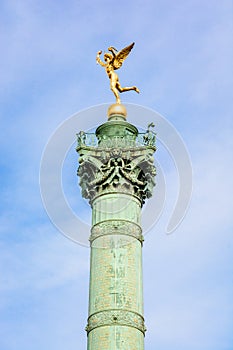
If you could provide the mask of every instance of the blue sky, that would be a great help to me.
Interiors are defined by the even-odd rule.
[[[157,224],[146,236],[144,247],[144,283],[145,317],[148,331],[145,340],[146,350],[233,350],[233,344],[232,223],[232,108],[233,4],[231,0],[213,1],[186,0],[120,1],[114,4],[104,1],[89,3],[82,1],[3,1],[0,6],[1,81],[0,86],[1,134],[1,171],[0,312],[0,346],[1,350],[42,349],[84,349],[86,345],[85,325],[87,316],[88,290],[89,250],[71,241],[58,232],[48,218],[41,201],[39,183],[40,160],[47,141],[58,125],[74,113],[94,105],[114,102],[107,78],[102,68],[95,63],[95,53],[111,45],[120,49],[135,40],[135,47],[119,73],[122,85],[135,84],[141,89],[140,95],[129,92],[122,96],[122,102],[139,104],[158,111],[172,123],[185,141],[192,161],[194,181],[193,194],[189,210],[179,228],[171,235],[165,235],[165,228],[175,202],[177,182],[176,170],[169,156],[161,147],[157,156],[165,174],[167,186],[167,197],[163,214]],[[76,175],[76,155],[70,151],[64,163],[63,185],[68,200],[75,206],[75,197],[80,198]],[[143,118],[137,122],[145,127],[150,120]],[[105,116],[100,116],[100,123],[105,122]]]

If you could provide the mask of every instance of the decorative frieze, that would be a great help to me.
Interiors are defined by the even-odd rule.
[[[111,220],[107,221],[101,222],[93,226],[91,230],[90,241],[91,242],[100,237],[108,235],[123,235],[132,237],[139,240],[142,243],[144,240],[142,233],[142,230],[140,226],[136,224],[131,222],[127,222],[126,220]]]
[[[144,319],[140,314],[127,310],[116,309],[112,309],[110,310],[106,310],[98,312],[89,316],[88,321],[86,328],[87,333],[91,332],[94,329],[98,327],[107,326],[124,326],[133,327],[145,334],[146,330],[144,323]]]

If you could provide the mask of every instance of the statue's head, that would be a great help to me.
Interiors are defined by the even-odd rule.
[[[109,62],[113,57],[112,54],[108,53],[106,53],[105,52],[104,57],[105,62]]]

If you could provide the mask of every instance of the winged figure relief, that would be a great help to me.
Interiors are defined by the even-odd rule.
[[[134,43],[133,43],[119,51],[113,47],[109,47],[108,50],[110,52],[104,53],[104,63],[101,59],[100,56],[102,53],[102,51],[98,51],[96,58],[97,63],[104,67],[108,76],[110,80],[110,87],[116,98],[116,103],[121,103],[119,95],[119,93],[127,91],[133,90],[139,93],[139,89],[135,86],[129,87],[122,87],[120,84],[118,76],[115,72],[115,70],[119,69],[122,65],[124,61],[127,57],[132,49],[134,45]]]

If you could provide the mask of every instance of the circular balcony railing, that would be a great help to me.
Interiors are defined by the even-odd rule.
[[[148,146],[155,147],[156,135],[153,131],[149,130],[143,133],[138,133],[137,137],[133,136],[117,136],[119,135],[109,137],[105,135],[100,139],[97,138],[95,133],[85,133],[84,131],[80,131],[77,135],[77,148],[85,146],[90,147],[111,148],[115,148],[140,147]]]

